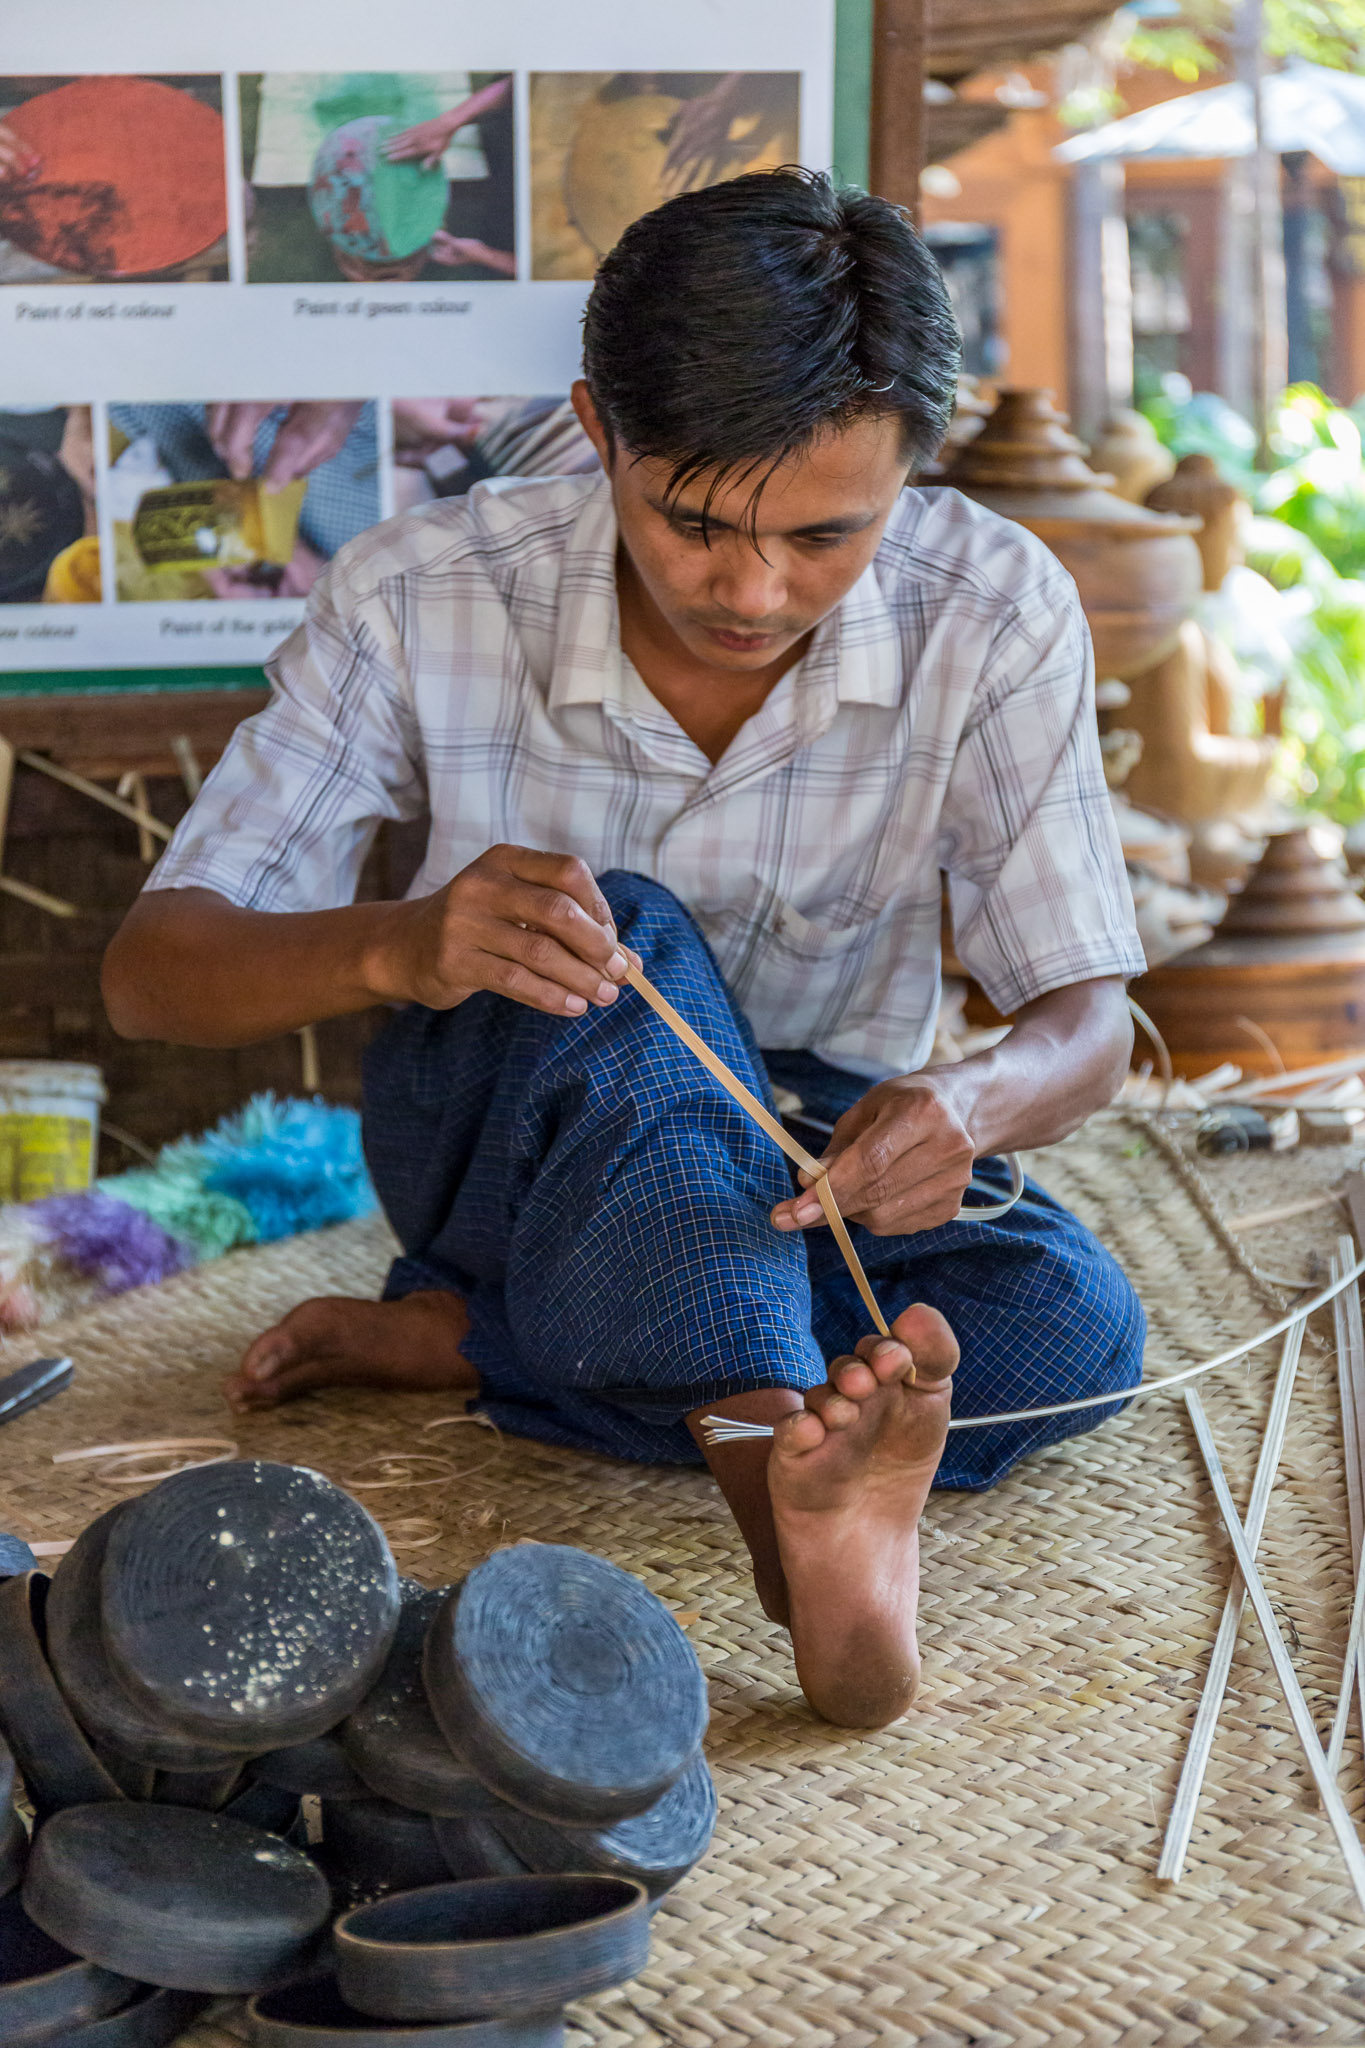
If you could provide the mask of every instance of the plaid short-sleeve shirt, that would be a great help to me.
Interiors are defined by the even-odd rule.
[[[379,820],[429,818],[427,852],[411,893],[433,892],[491,845],[506,842],[581,855],[596,872],[626,868],[665,883],[695,914],[763,1046],[810,1048],[834,1064],[872,1075],[915,1069],[930,1048],[939,993],[940,871],[948,873],[957,953],[1002,1011],[1083,978],[1141,973],[1144,962],[1098,751],[1089,636],[1070,577],[1028,532],[948,490],[906,490],[873,562],[714,767],[652,695],[621,650],[615,584],[616,525],[607,481],[591,477],[499,483],[378,526],[341,550],[311,596],[306,622],[271,660],[272,703],[239,727],[147,886],[210,888],[241,907],[288,912],[347,904]]]

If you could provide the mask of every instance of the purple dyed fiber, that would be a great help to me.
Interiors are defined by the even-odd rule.
[[[193,1249],[175,1239],[144,1213],[96,1188],[76,1193],[48,1197],[29,1205],[26,1214],[72,1266],[88,1277],[97,1279],[111,1295],[168,1278],[194,1264]]]

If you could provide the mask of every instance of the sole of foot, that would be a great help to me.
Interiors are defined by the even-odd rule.
[[[868,1337],[858,1347],[857,1356],[836,1360],[824,1385],[807,1393],[804,1406],[776,1423],[767,1479],[785,1579],[798,1677],[814,1711],[838,1726],[883,1727],[907,1711],[917,1690],[920,1665],[915,1630],[918,1595],[918,1523],[945,1445],[958,1347],[947,1324],[935,1310],[917,1304],[897,1318],[891,1338]]]
[[[467,1312],[459,1296],[432,1290],[387,1303],[330,1296],[305,1302],[254,1341],[223,1389],[228,1404],[241,1413],[270,1407],[328,1386],[368,1386],[391,1391],[449,1390],[470,1393],[478,1391],[478,1376],[459,1348],[470,1327]]]

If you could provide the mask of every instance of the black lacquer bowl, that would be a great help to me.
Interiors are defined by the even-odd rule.
[[[469,1880],[401,1894],[353,1909],[335,1922],[334,1935],[338,1984],[343,1998],[357,2009],[385,2019],[430,2021],[458,2017],[508,2017],[554,2011],[570,2001],[626,1980],[646,1965],[649,1949],[649,1903],[644,1887],[612,1876],[527,1876]]]
[[[493,1554],[447,1597],[427,1631],[423,1666],[427,1696],[446,1739],[480,1779],[501,1797],[545,1819],[603,1827],[653,1806],[682,1774],[700,1748],[708,1717],[706,1686],[694,1650],[673,1616],[639,1580],[603,1559],[567,1546],[526,1544]]]
[[[562,2048],[564,2031],[562,2015],[556,2013],[528,2018],[458,2020],[422,2025],[383,2021],[358,2012],[344,2001],[334,1978],[323,1978],[261,1995],[250,2002],[247,2015],[251,2048]]]
[[[24,1909],[56,1941],[129,1978],[172,1988],[221,1994],[254,1992],[287,1980],[310,1964],[317,1937],[330,1915],[331,1897],[325,1878],[305,1854],[273,1835],[225,1816],[188,1808],[126,1803],[67,1808],[39,1830],[23,1886]]]

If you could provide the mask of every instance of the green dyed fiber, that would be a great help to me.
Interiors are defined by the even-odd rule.
[[[201,1259],[215,1258],[238,1246],[255,1243],[258,1233],[248,1208],[233,1196],[204,1190],[199,1175],[186,1161],[181,1171],[158,1169],[135,1170],[102,1180],[98,1185],[106,1192],[149,1217],[173,1237],[194,1245]]]

